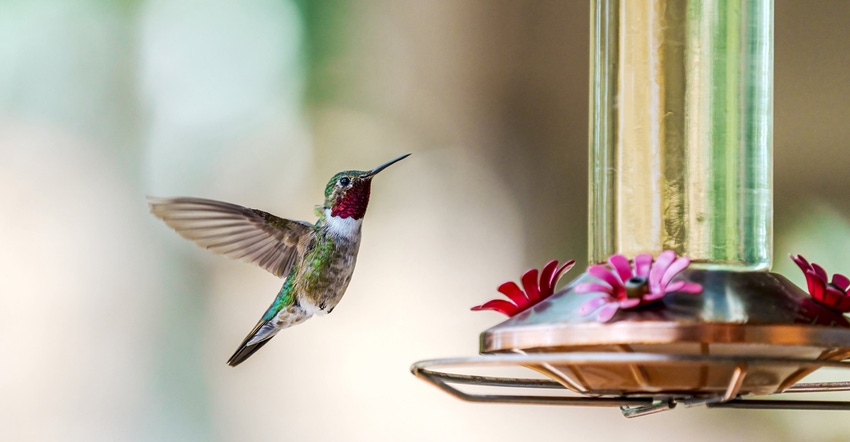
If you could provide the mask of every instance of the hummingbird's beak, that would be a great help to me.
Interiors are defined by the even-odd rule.
[[[404,159],[410,155],[410,153],[408,153],[381,165],[364,174],[362,178],[370,178],[391,165],[395,163]]]

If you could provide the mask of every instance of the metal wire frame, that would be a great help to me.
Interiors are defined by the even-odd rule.
[[[472,402],[605,407],[618,406],[625,417],[637,417],[668,410],[680,404],[689,407],[703,405],[713,408],[770,409],[797,410],[850,410],[850,401],[795,400],[787,399],[744,399],[737,394],[749,367],[764,365],[787,365],[810,368],[850,368],[849,362],[789,358],[697,355],[677,355],[646,353],[617,353],[571,352],[567,353],[528,354],[500,354],[472,357],[425,360],[414,363],[410,368],[413,374],[457,398]],[[632,364],[661,365],[674,364],[685,365],[708,364],[733,365],[735,369],[725,393],[721,395],[690,395],[640,394],[618,395],[614,394],[584,395],[572,392],[558,382],[546,379],[495,377],[452,373],[438,370],[451,367],[462,368],[504,366],[521,366],[539,364],[558,364],[562,363],[575,365],[608,364],[613,365]],[[454,388],[453,384],[508,388],[554,389],[572,393],[568,395],[486,394],[473,394]],[[781,393],[816,393],[850,391],[850,381],[837,382],[797,383]]]

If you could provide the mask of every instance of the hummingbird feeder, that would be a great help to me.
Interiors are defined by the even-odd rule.
[[[771,271],[772,237],[773,0],[731,0],[711,3],[680,0],[591,0],[591,36],[589,269],[559,291],[553,292],[557,279],[573,265],[570,261],[560,268],[554,261],[521,277],[524,290],[512,282],[498,288],[509,300],[494,300],[473,309],[491,309],[507,314],[510,318],[480,334],[480,356],[420,361],[411,366],[412,373],[451,394],[468,401],[620,407],[625,416],[634,417],[671,409],[675,405],[775,409],[850,409],[850,402],[798,399],[802,393],[849,391],[850,382],[800,383],[804,377],[821,368],[850,369],[850,324],[843,313],[850,311],[849,278],[837,273],[830,281],[825,270],[799,256],[791,257],[806,275],[808,293]],[[496,377],[462,373],[494,366],[526,367],[544,377]],[[482,386],[497,391],[491,394],[469,393],[469,386]]]

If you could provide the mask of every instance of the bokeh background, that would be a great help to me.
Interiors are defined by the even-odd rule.
[[[477,334],[502,320],[498,313],[469,313],[469,307],[494,297],[497,285],[551,259],[586,259],[587,173],[588,1],[418,0],[294,1],[290,0],[0,0],[0,440],[291,440],[302,441],[681,440],[846,440],[850,422],[843,413],[733,411],[685,409],[634,420],[623,419],[617,410],[472,404],[459,401],[410,376],[408,367],[414,360],[477,354]],[[775,47],[775,269],[800,284],[804,282],[785,254],[799,252],[835,271],[850,272],[850,180],[846,150],[850,137],[846,108],[850,98],[850,1],[776,0]],[[280,281],[259,269],[209,254],[179,237],[147,213],[145,195],[192,195],[240,203],[292,218],[311,220],[325,181],[338,170],[371,168],[406,151],[414,155],[376,178],[357,270],[346,297],[334,313],[286,331],[243,365],[233,370],[224,363],[278,291]]]

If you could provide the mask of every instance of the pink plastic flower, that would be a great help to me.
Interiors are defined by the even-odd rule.
[[[837,273],[833,275],[831,283],[829,280],[828,275],[822,267],[814,263],[809,263],[805,258],[800,255],[788,255],[800,268],[806,277],[809,293],[815,300],[829,308],[845,313],[850,312],[850,299],[847,290],[850,285],[850,278],[844,275]]]
[[[498,291],[507,296],[512,302],[499,299],[492,300],[480,305],[470,308],[474,311],[485,310],[493,310],[511,317],[535,305],[553,294],[556,285],[561,276],[571,269],[576,264],[574,260],[567,261],[559,268],[557,260],[552,260],[546,264],[539,273],[539,283],[538,281],[538,269],[530,269],[523,274],[521,280],[524,292],[512,281],[506,282],[498,287]]]
[[[598,310],[596,318],[598,322],[606,322],[613,318],[619,309],[629,309],[661,299],[668,293],[674,292],[697,293],[702,292],[702,286],[696,283],[681,281],[671,282],[672,279],[689,265],[690,261],[687,257],[676,258],[676,253],[670,249],[661,253],[654,262],[651,254],[636,255],[633,267],[624,255],[612,255],[608,261],[610,267],[603,265],[594,265],[588,268],[588,273],[603,281],[599,283],[583,283],[576,286],[574,293],[602,292],[604,295],[585,302],[579,308],[579,313],[586,316]]]

